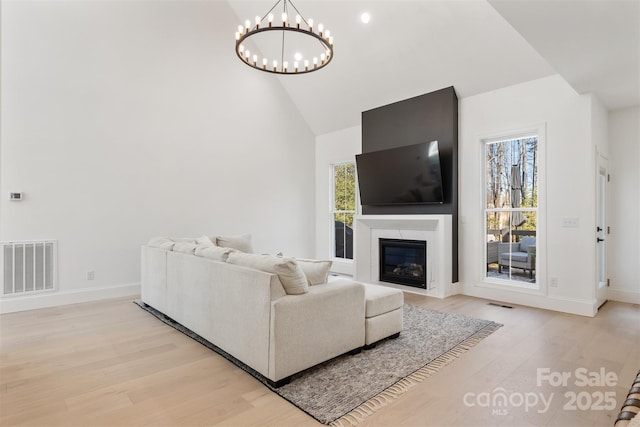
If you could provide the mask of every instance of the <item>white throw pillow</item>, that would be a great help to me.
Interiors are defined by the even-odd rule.
[[[230,253],[237,251],[230,248],[225,248],[221,247],[213,246],[208,247],[198,246],[195,251],[195,255],[198,256],[217,261],[226,262],[228,257]]]
[[[205,247],[215,247],[216,245],[213,240],[209,237],[205,235],[204,235],[196,239],[196,243],[200,246]]]
[[[216,241],[217,246],[232,248],[242,252],[248,253],[252,253],[253,251],[251,239],[251,234],[243,234],[245,235],[229,236],[217,236]]]
[[[332,265],[332,261],[315,260],[305,259],[296,259],[297,262],[306,276],[309,285],[318,285],[327,283],[330,269]]]
[[[269,255],[265,255],[251,254],[239,252],[234,252],[228,255],[227,263],[234,264],[255,269],[270,273],[277,274],[287,294],[296,295],[308,292],[308,281],[298,263],[293,258],[285,258]]]
[[[173,248],[173,251],[176,252],[191,254],[194,254],[197,247],[197,245],[193,242],[176,242]]]
[[[169,251],[173,250],[175,243],[171,238],[165,237],[155,237],[151,239],[150,239],[146,246],[153,247],[163,249]]]

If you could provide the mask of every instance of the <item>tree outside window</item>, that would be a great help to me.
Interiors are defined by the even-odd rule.
[[[355,162],[340,163],[333,166],[333,209],[334,257],[345,259],[353,259],[353,223],[356,210],[356,177]]]

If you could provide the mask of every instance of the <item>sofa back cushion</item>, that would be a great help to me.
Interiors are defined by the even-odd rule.
[[[202,236],[196,239],[196,244],[197,242],[198,246],[205,247],[215,247],[216,243],[215,242],[216,238],[211,238],[205,235]]]
[[[332,265],[332,261],[315,260],[305,259],[296,259],[297,263],[299,264],[307,279],[309,285],[318,285],[327,283],[330,269]]]
[[[245,235],[227,236],[216,236],[216,245],[222,247],[226,247],[238,250],[247,253],[252,253],[253,251],[251,236],[250,234],[243,234]]]
[[[520,243],[520,251],[523,252],[527,252],[530,246],[535,248],[536,242],[536,238],[534,237],[524,236],[526,237],[523,237]]]
[[[194,254],[195,251],[198,246],[195,242],[181,241],[177,241],[173,247],[173,252],[178,252],[190,254]]]
[[[222,262],[226,262],[230,253],[235,252],[235,249],[213,246],[198,246],[195,251],[195,255],[209,259]]]
[[[287,294],[294,295],[308,293],[308,283],[305,275],[301,268],[295,260],[291,258],[285,258],[269,255],[250,254],[241,252],[231,252],[228,257],[227,262],[233,264],[251,268],[274,274],[277,274]]]
[[[169,251],[173,250],[174,244],[175,246],[175,241],[172,239],[168,237],[153,237],[155,238],[151,238],[147,244],[147,246],[163,249]]]

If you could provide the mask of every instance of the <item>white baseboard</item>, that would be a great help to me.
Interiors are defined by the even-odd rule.
[[[49,292],[40,294],[24,296],[13,296],[0,299],[0,314],[16,312],[71,304],[87,302],[127,296],[136,296],[140,294],[140,283],[132,283],[96,288],[88,288],[69,291]]]
[[[597,312],[597,306],[595,300],[583,300],[532,294],[479,286],[464,286],[464,294],[470,296],[501,302],[526,306],[591,317],[595,316]]]
[[[445,289],[445,298],[451,296],[461,294],[463,293],[464,289],[460,281],[455,283],[453,283]]]
[[[622,290],[609,288],[607,291],[607,296],[609,300],[628,303],[635,304],[640,304],[640,292],[636,291]]]

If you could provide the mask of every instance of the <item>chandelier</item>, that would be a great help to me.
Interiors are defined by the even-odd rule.
[[[241,61],[255,69],[276,74],[301,74],[316,71],[326,66],[333,59],[333,38],[329,30],[324,29],[323,24],[314,25],[313,19],[305,19],[295,6],[291,0],[278,0],[274,6],[262,17],[256,16],[254,21],[246,20],[244,25],[239,25],[235,34],[236,40],[235,50],[238,57]],[[258,42],[261,50],[267,54],[263,56],[251,51],[245,43],[250,37],[254,37],[253,41]],[[276,17],[273,11],[282,2],[282,13]]]

